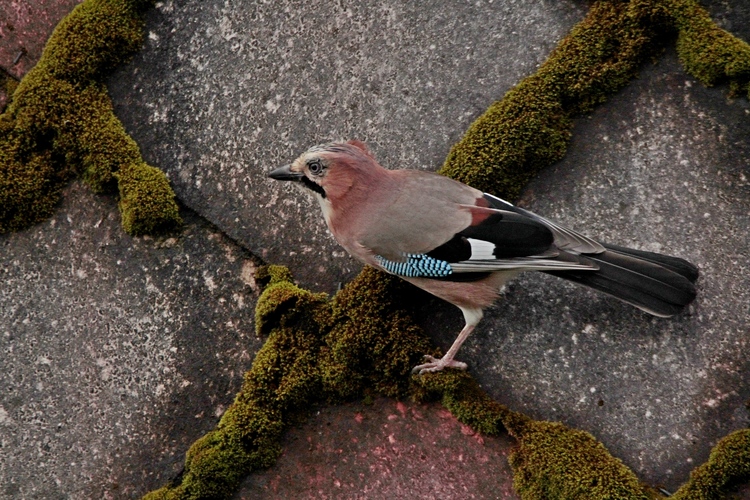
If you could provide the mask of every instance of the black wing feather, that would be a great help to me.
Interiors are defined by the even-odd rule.
[[[499,211],[478,224],[470,226],[458,233],[450,240],[427,253],[431,257],[451,263],[469,260],[472,256],[472,249],[468,239],[482,240],[496,245],[492,255],[499,259],[534,256],[543,254],[552,247],[554,235],[546,226],[525,216],[505,211]]]
[[[455,234],[452,239],[430,251],[426,253],[431,257],[451,263],[467,260],[471,258],[471,246],[466,237],[459,234]]]
[[[541,223],[523,215],[511,212],[500,210],[488,217],[480,223],[468,227],[459,233],[460,236],[489,242],[495,244],[494,256],[500,259],[505,258],[524,257],[542,254],[553,246],[554,236],[551,230]]]

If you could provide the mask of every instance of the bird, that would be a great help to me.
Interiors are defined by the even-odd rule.
[[[315,145],[290,163],[267,173],[271,179],[291,182],[317,199],[328,228],[337,242],[351,255],[363,263],[394,275],[458,307],[463,313],[465,325],[447,352],[440,359],[425,354],[424,363],[414,367],[413,372],[421,375],[449,368],[467,370],[467,364],[455,359],[457,352],[483,317],[483,311],[497,300],[505,283],[524,271],[541,271],[603,292],[657,317],[669,317],[679,313],[695,299],[698,268],[682,258],[602,243],[497,197],[436,173],[413,169],[387,169],[381,166],[363,141],[352,140]]]

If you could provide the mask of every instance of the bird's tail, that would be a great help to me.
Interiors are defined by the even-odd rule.
[[[605,244],[606,251],[598,254],[580,255],[579,259],[592,261],[599,266],[599,271],[549,271],[550,274],[582,284],[610,295],[656,316],[665,317],[675,315],[695,299],[696,293],[694,284],[699,274],[697,267],[683,259],[664,255]]]

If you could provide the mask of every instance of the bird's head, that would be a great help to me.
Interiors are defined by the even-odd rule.
[[[291,163],[276,169],[267,175],[271,178],[277,180],[293,181],[318,197],[330,201],[340,199],[354,188],[366,189],[367,185],[372,185],[373,177],[385,171],[375,160],[364,144],[358,141],[350,141],[338,143],[330,143],[312,147]]]

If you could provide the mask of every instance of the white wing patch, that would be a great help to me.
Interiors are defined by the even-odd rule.
[[[470,260],[490,260],[495,258],[494,253],[495,248],[495,244],[483,240],[479,240],[471,238],[467,238],[467,239],[471,246],[471,255]]]

